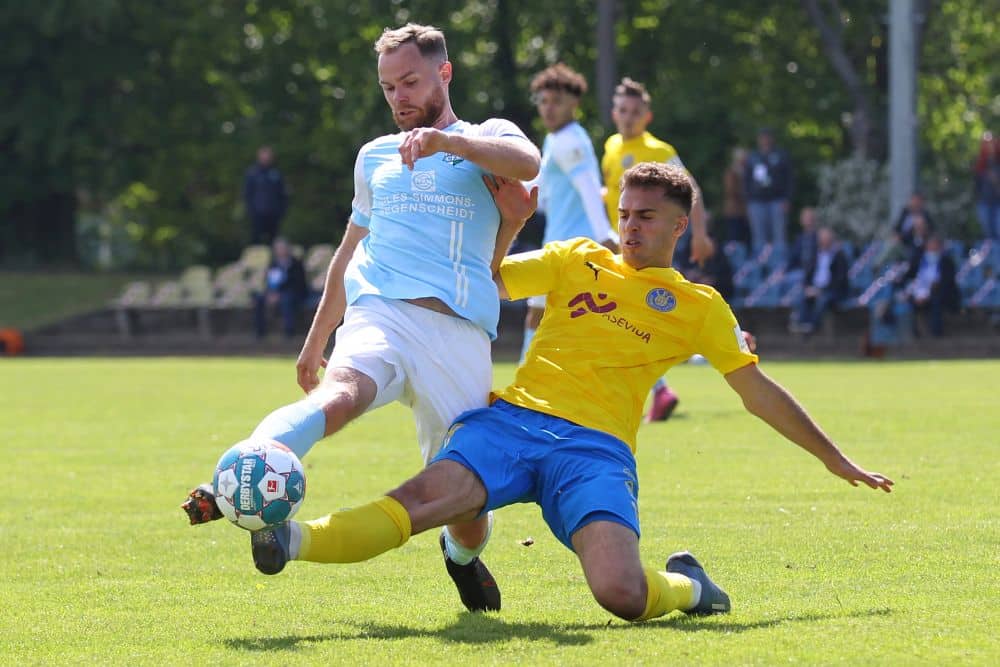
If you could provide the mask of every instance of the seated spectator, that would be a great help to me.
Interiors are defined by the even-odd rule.
[[[849,297],[848,259],[840,248],[833,231],[827,227],[820,227],[817,233],[817,251],[814,259],[805,269],[803,281],[803,299],[800,305],[797,321],[793,327],[794,331],[808,335],[818,329],[826,312],[837,307]]]
[[[680,253],[675,253],[674,263],[676,267],[688,281],[713,286],[727,302],[732,296],[734,287],[732,266],[715,238],[710,235],[713,241],[712,253],[700,263],[690,262],[688,252]],[[690,235],[686,233],[681,237],[687,248],[690,242]]]
[[[913,320],[914,336],[920,336],[919,318],[927,320],[931,335],[935,337],[943,336],[943,315],[945,308],[950,312],[958,312],[960,305],[960,295],[956,281],[956,267],[950,255],[943,251],[943,244],[940,238],[932,235],[927,240],[923,249],[915,255],[906,274],[900,282],[905,285],[902,293],[912,306],[917,316]]]
[[[894,226],[895,235],[906,245],[915,246],[914,239],[914,226],[917,218],[922,218],[925,222],[928,233],[933,232],[934,224],[925,207],[925,202],[921,193],[913,193],[907,204],[900,213]]]
[[[818,243],[817,238],[817,216],[815,208],[805,207],[800,211],[799,221],[802,231],[796,238],[792,245],[785,270],[786,274],[801,279],[807,267],[815,261]]]
[[[903,238],[895,230],[874,261],[875,269],[882,269],[899,262],[913,263],[915,257],[919,258],[927,238],[932,234],[926,217],[922,214],[915,214],[909,219],[907,236]]]
[[[272,259],[266,274],[266,284],[264,293],[255,295],[255,315],[256,333],[259,339],[267,335],[267,320],[276,309],[281,315],[284,335],[289,338],[294,335],[300,316],[309,296],[304,267],[301,261],[293,255],[290,246],[284,239],[279,237],[272,244]]]

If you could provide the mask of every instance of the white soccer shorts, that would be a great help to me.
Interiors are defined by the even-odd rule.
[[[467,320],[439,313],[404,301],[373,296],[362,296],[346,310],[344,322],[336,332],[335,345],[327,366],[352,368],[370,377],[378,387],[377,395],[368,412],[397,400],[413,410],[419,444],[425,465],[436,455],[449,428],[456,417],[467,410],[486,407],[492,382],[490,337],[480,327]]]

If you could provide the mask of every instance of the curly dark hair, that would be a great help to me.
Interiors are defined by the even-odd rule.
[[[445,37],[441,30],[433,26],[409,23],[401,27],[393,29],[386,28],[374,45],[374,50],[380,55],[393,51],[408,43],[415,43],[421,55],[427,58],[446,61],[448,57]]]
[[[620,185],[623,191],[626,187],[641,188],[659,188],[663,190],[664,198],[676,204],[689,214],[695,199],[694,189],[690,178],[686,171],[682,168],[664,163],[642,162],[630,168],[623,174]]]
[[[535,75],[531,82],[530,89],[532,93],[537,93],[543,90],[556,90],[565,92],[579,98],[588,90],[586,79],[582,75],[563,63],[558,63],[543,70]]]

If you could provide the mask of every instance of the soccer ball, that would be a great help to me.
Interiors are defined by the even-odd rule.
[[[301,462],[293,452],[281,443],[265,439],[251,439],[238,443],[224,453],[217,464],[213,479],[213,485],[217,505],[224,516],[239,527],[252,531],[278,524],[292,517],[300,506],[305,494],[305,477]]]

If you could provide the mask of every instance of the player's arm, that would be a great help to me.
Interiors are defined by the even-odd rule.
[[[357,246],[368,233],[368,229],[349,222],[342,239],[329,264],[324,285],[323,293],[296,364],[298,385],[307,393],[319,384],[318,369],[325,364],[323,354],[331,336],[343,317],[346,309],[346,296],[344,282],[345,272]]]
[[[715,249],[714,243],[708,234],[707,223],[707,215],[704,200],[703,192],[694,176],[684,165],[679,156],[675,156],[666,162],[685,169],[691,181],[695,196],[689,218],[692,237],[690,247],[690,261],[701,265],[713,255]]]
[[[571,176],[571,182],[581,199],[592,233],[592,238],[616,253],[619,249],[617,236],[614,232],[608,220],[605,205],[601,195],[601,185],[596,173],[591,170],[579,170]]]
[[[695,194],[695,198],[689,218],[691,225],[692,235],[690,249],[690,261],[701,264],[713,255],[715,249],[714,243],[709,236],[706,222],[707,216],[704,201],[703,193],[695,178],[689,173]]]
[[[483,181],[493,197],[501,217],[493,256],[491,262],[491,271],[496,282],[498,278],[499,267],[515,238],[537,207],[538,199],[538,185],[531,185],[528,190],[519,181],[496,176],[484,175]],[[504,290],[500,298],[506,298]]]
[[[894,482],[881,474],[864,470],[848,459],[806,412],[802,406],[781,386],[761,371],[756,364],[752,363],[724,375],[730,386],[740,395],[747,410],[767,423],[777,431],[822,461],[829,471],[856,486],[861,482],[874,489],[880,488],[889,493]]]
[[[528,181],[536,177],[539,171],[541,158],[537,147],[523,136],[504,135],[500,136],[469,136],[456,133],[447,133],[434,128],[418,128],[408,132],[399,149],[404,164],[412,170],[416,160],[440,152],[449,153],[473,162],[491,174]]]

